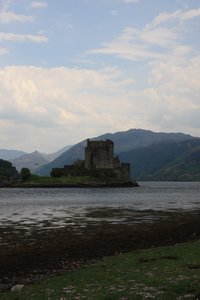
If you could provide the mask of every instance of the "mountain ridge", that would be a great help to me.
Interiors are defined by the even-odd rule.
[[[25,167],[29,169],[30,169],[31,172],[33,172],[37,169],[39,165],[43,165],[49,162],[44,158],[42,154],[37,151],[35,151],[31,153],[27,153],[18,158],[10,160],[10,161],[16,168],[19,171],[23,168]]]
[[[157,133],[149,130],[137,129],[130,129],[126,131],[121,131],[114,133],[108,133],[95,137],[91,138],[91,140],[101,140],[111,139],[114,143],[115,153],[126,152],[137,148],[146,147],[158,143],[162,141],[181,141],[195,138],[190,135],[182,133],[167,133],[159,132]],[[73,146],[68,150],[58,157],[53,161],[43,166],[39,170],[40,175],[49,175],[52,168],[62,167],[66,164],[70,164],[74,161],[78,159],[84,159],[84,149],[86,145],[86,139]]]
[[[130,129],[126,131],[120,131],[113,133],[106,133],[99,136],[90,138],[90,140],[102,140],[111,139],[114,143],[115,157],[117,154],[122,162],[131,162],[131,174],[138,180],[200,180],[200,171],[195,164],[195,158],[199,164],[198,157],[200,149],[199,145],[195,146],[195,143],[199,144],[200,138],[191,136],[191,135],[178,132],[179,133],[154,132],[150,130],[138,129]],[[35,151],[31,153],[26,153],[18,150],[17,155],[22,155],[15,159],[9,159],[16,168],[20,171],[22,167],[26,167],[30,169],[32,173],[42,176],[49,176],[52,168],[61,167],[68,164],[71,164],[78,159],[84,159],[84,152],[87,140],[84,140],[72,146],[66,146],[56,152],[50,154],[46,154]]]
[[[9,161],[11,159],[16,159],[20,157],[25,154],[27,153],[25,152],[20,150],[10,149],[0,149],[0,159],[7,160]]]
[[[132,176],[134,175],[138,180],[145,181],[147,180],[154,181],[170,181],[174,180],[179,181],[200,181],[200,137],[191,139],[179,142],[162,142],[158,144],[154,144],[150,146],[132,150],[127,152],[118,153],[119,157],[123,160],[131,163],[132,168],[131,170]]]

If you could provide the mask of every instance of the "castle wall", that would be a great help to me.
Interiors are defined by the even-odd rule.
[[[87,146],[85,149],[85,168],[90,169],[113,169],[113,158],[114,150],[113,143],[111,140],[101,141],[91,141],[87,140]]]
[[[88,138],[87,143],[87,145],[85,149],[85,168],[90,170],[93,169],[113,169],[116,173],[118,177],[124,179],[129,180],[130,178],[130,164],[128,163],[123,163],[121,164],[119,159],[118,157],[114,157],[114,145],[112,141],[111,140],[101,141],[90,141]]]
[[[130,163],[121,163],[121,172],[120,176],[121,175],[120,177],[124,179],[130,179]]]

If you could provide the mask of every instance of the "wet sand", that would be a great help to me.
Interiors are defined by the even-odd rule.
[[[143,248],[155,247],[163,245],[170,245],[191,240],[195,240],[200,238],[200,211],[153,211],[149,210],[145,211],[138,211],[129,209],[107,208],[95,208],[87,210],[85,216],[76,216],[73,220],[65,219],[44,220],[37,223],[32,222],[29,220],[18,222],[11,221],[2,223],[0,227],[0,292],[8,290],[16,283],[30,284],[42,278],[66,272],[74,269],[89,261],[99,259],[105,256],[117,254]]]

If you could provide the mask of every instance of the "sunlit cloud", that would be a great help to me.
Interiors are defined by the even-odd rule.
[[[125,28],[121,35],[114,40],[108,43],[104,44],[102,48],[94,49],[88,52],[90,54],[100,54],[115,55],[122,58],[130,60],[138,60],[159,59],[165,59],[165,55],[152,48],[152,45],[158,45],[167,48],[171,45],[174,44],[177,38],[176,34],[169,29],[161,28],[155,30],[149,29],[140,30],[133,28],[129,27]]]
[[[111,10],[110,13],[112,16],[117,16],[118,15],[118,11],[116,10]]]
[[[129,4],[133,3],[137,3],[141,0],[122,0],[124,3]]]
[[[118,37],[114,39],[109,42],[104,43],[101,47],[88,51],[89,54],[98,54],[111,55],[125,59],[131,60],[168,59],[168,56],[173,52],[175,48],[183,49],[187,50],[185,54],[191,51],[188,46],[185,46],[183,41],[184,39],[184,34],[182,31],[182,26],[179,21],[184,21],[200,16],[200,9],[194,9],[185,11],[178,10],[172,13],[162,13],[155,17],[152,22],[141,28],[129,27],[125,27],[122,32]],[[165,23],[172,20],[177,23],[170,24],[169,26],[165,26]],[[162,51],[157,47],[163,47]]]
[[[12,4],[12,0],[3,0],[5,1],[1,1],[0,4],[0,9],[3,13],[3,11],[8,11],[10,8]]]
[[[164,48],[168,48],[174,46],[177,42],[179,39],[179,38],[178,34],[174,31],[164,27],[157,27],[159,28],[149,29],[151,30],[146,29],[142,31],[138,34],[138,38],[146,44],[151,44],[158,45]]]
[[[45,2],[38,1],[34,1],[31,3],[31,7],[34,8],[43,8],[47,7],[47,3]]]
[[[6,12],[1,12],[0,15],[0,23],[4,23],[7,24],[13,22],[19,22],[21,23],[32,22],[34,21],[34,17],[33,16],[29,16],[20,14],[17,14],[11,11],[4,11]]]
[[[189,60],[187,65],[177,65],[172,61],[153,61],[150,72],[146,75],[148,80],[148,86],[140,90],[135,90],[136,78],[128,79],[120,70],[112,68],[98,70],[61,68],[50,68],[22,67],[12,66],[0,69],[0,119],[6,124],[13,124],[23,132],[24,141],[32,131],[36,136],[38,145],[46,145],[56,148],[54,138],[50,142],[48,132],[51,132],[51,136],[67,144],[66,135],[71,141],[76,142],[87,137],[98,135],[109,131],[113,132],[130,128],[149,128],[160,131],[164,128],[173,131],[180,131],[180,127],[186,131],[198,135],[200,106],[199,98],[200,90],[199,82],[200,72],[200,56]]]
[[[152,23],[147,26],[157,26],[164,23],[174,20],[177,20],[186,21],[200,16],[200,8],[196,8],[198,9],[184,10],[186,11],[178,10],[172,13],[168,13],[164,12],[159,14],[159,15],[155,17]]]
[[[1,59],[0,76],[0,139],[1,147],[13,147],[31,151],[35,149],[50,152],[68,144],[72,144],[85,138],[99,135],[108,132],[122,131],[131,128],[143,128],[158,131],[183,131],[199,136],[200,94],[200,65],[198,31],[198,19],[200,15],[200,8],[194,8],[196,5],[194,0],[186,6],[182,2],[174,1],[174,10],[170,11],[170,5],[165,3],[161,6],[148,5],[149,11],[143,11],[147,1],[133,0],[105,1],[99,4],[98,18],[95,15],[97,6],[95,1],[77,1],[77,10],[70,1],[62,1],[55,12],[48,1],[7,0],[0,2],[0,55]],[[82,19],[83,7],[91,6],[83,12],[88,16]],[[95,14],[90,18],[92,12]]]
[[[196,17],[200,17],[200,8],[196,8],[198,9],[194,9],[188,10],[184,12],[180,15],[180,19],[183,20],[188,20],[192,19]]]
[[[81,69],[53,68],[17,67],[12,67],[0,68],[0,119],[7,123],[11,124],[15,123],[15,129],[23,127],[24,137],[25,141],[33,130],[41,146],[46,139],[46,145],[50,144],[48,134],[42,136],[41,133],[51,131],[51,136],[55,135],[55,139],[51,146],[56,148],[54,142],[59,137],[63,142],[67,135],[71,141],[77,141],[84,135],[86,137],[95,134],[104,132],[108,126],[114,129],[117,124],[117,131],[122,125],[121,123],[119,127],[118,111],[120,110],[121,103],[120,99],[116,99],[112,96],[123,93],[124,88],[128,83],[122,80],[121,75],[118,70],[112,69],[107,69],[96,71]],[[96,124],[92,127],[91,128],[91,124]]]
[[[47,42],[48,40],[48,38],[46,36],[42,35],[23,34],[19,34],[3,32],[0,32],[0,41],[6,41],[27,42],[25,41],[32,42],[40,43],[43,42]]]
[[[0,48],[0,55],[4,55],[9,53],[8,49],[4,48]]]

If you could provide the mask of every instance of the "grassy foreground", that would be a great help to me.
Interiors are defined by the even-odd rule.
[[[190,242],[173,246],[155,248],[144,250],[139,250],[122,255],[104,258],[101,262],[97,262],[68,273],[64,275],[49,279],[35,285],[26,287],[20,292],[12,292],[0,295],[0,300],[6,300],[10,299],[15,300],[69,300],[84,299],[88,300],[93,299],[97,300],[104,299],[116,299],[120,300],[141,299],[200,299],[200,241]]]

